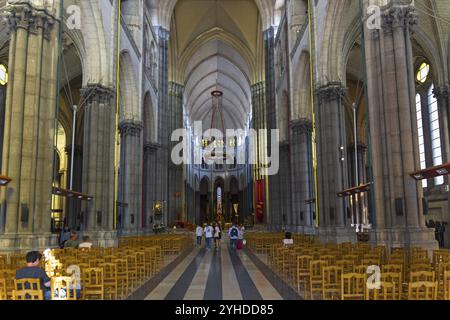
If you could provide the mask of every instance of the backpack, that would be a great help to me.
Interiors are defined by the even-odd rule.
[[[231,230],[230,235],[232,237],[238,237],[238,232],[237,228],[233,227]]]

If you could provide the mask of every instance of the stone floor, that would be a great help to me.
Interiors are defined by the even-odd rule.
[[[254,254],[244,249],[236,252],[229,251],[227,244],[223,239],[221,248],[217,250],[207,250],[203,247],[196,247],[168,263],[159,275],[161,279],[153,279],[153,285],[149,284],[140,296],[146,300],[296,300],[301,299],[295,292],[280,279]],[[139,299],[139,295],[134,298]]]

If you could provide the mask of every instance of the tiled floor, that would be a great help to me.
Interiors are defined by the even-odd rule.
[[[283,283],[255,256],[245,250],[234,252],[230,252],[224,239],[220,250],[213,249],[209,251],[202,247],[196,247],[146,296],[145,300],[265,300],[300,299],[300,297]]]

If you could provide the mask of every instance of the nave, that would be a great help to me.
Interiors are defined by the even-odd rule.
[[[297,300],[301,298],[293,289],[289,287],[254,254],[247,250],[229,251],[227,240],[222,240],[221,248],[208,250],[203,247],[197,247],[187,251],[175,260],[180,260],[177,264],[169,268],[168,274],[160,283],[155,282],[152,287],[146,290],[151,290],[144,300]]]

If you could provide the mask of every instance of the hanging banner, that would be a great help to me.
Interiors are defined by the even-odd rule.
[[[262,223],[264,219],[264,180],[257,180],[256,183],[256,218],[259,223]]]

